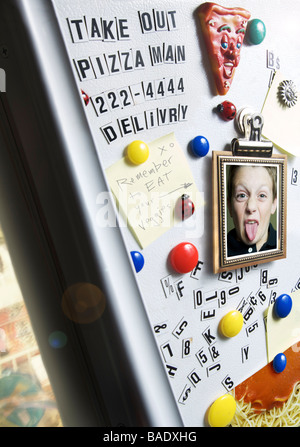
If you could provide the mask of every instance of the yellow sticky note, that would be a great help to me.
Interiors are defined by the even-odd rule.
[[[290,80],[277,71],[274,78],[271,86],[269,90],[262,110],[262,114],[264,118],[264,124],[262,132],[264,137],[270,140],[282,150],[295,156],[300,156],[300,94],[298,94],[298,100],[294,106],[289,108],[281,103],[278,93],[278,89],[281,82],[285,80]]]
[[[291,311],[287,317],[283,318],[277,318],[274,314],[273,308],[274,304],[270,306],[267,311],[267,344],[268,362],[271,362],[278,353],[282,353],[300,340],[300,290],[299,290],[290,294],[293,303]]]
[[[176,203],[182,194],[188,194],[196,209],[201,203],[201,194],[199,194],[187,160],[173,133],[171,133],[148,144],[149,148],[149,156],[146,162],[139,165],[133,165],[124,157],[106,170],[108,182],[123,215],[126,219],[128,225],[143,249],[172,227],[176,221],[175,209]]]

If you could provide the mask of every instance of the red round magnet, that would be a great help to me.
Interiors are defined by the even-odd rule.
[[[179,244],[173,248],[170,254],[170,262],[173,268],[179,273],[187,273],[192,271],[196,266],[198,262],[198,251],[196,247],[192,244],[187,242],[184,242]]]

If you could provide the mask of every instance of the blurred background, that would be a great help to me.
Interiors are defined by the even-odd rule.
[[[29,318],[14,271],[2,231],[0,225],[0,427],[63,427],[53,392],[37,344],[30,322]]]

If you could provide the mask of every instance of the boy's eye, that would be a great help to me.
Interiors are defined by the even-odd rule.
[[[246,193],[237,193],[236,196],[236,200],[241,201],[245,200],[247,197]]]
[[[268,196],[264,193],[260,193],[262,194],[259,194],[259,198],[262,199],[266,199],[267,197]]]

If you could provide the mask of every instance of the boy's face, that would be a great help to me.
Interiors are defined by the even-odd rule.
[[[230,214],[233,219],[238,239],[242,241],[247,245],[256,244],[258,252],[262,246],[268,239],[268,231],[271,214],[275,213],[277,205],[277,199],[273,197],[272,180],[268,171],[264,167],[252,166],[242,166],[236,171],[233,181],[233,191],[230,203],[228,203]]]

